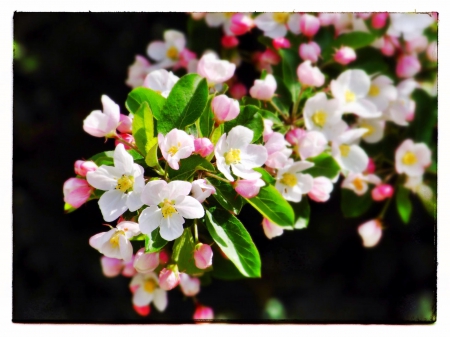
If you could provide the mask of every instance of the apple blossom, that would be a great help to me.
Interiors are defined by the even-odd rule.
[[[200,290],[200,281],[199,279],[195,277],[191,277],[187,274],[183,273],[179,273],[180,278],[180,282],[179,284],[182,291],[184,295],[189,297],[194,296],[198,294]]]
[[[124,144],[120,141],[121,139],[132,145],[135,145],[135,140],[132,134],[126,133],[121,133],[120,135],[119,133],[115,139],[115,146],[117,147],[118,144],[123,144],[125,150],[129,150],[133,148],[132,147],[126,144]]]
[[[88,201],[89,198],[94,189],[90,186],[86,180],[78,178],[70,178],[66,180],[63,186],[64,200],[65,202],[75,208],[79,208],[83,204]]]
[[[139,306],[133,305],[133,308],[137,314],[138,313],[141,316],[145,317],[149,315],[151,313],[151,309],[150,305],[143,306]]]
[[[150,72],[146,77],[144,81],[143,86],[151,89],[155,91],[160,93],[163,97],[167,98],[170,92],[173,87],[177,82],[179,78],[171,72],[164,69],[159,69]]]
[[[392,197],[394,190],[392,186],[388,184],[381,184],[377,186],[372,190],[372,199],[376,201],[381,201],[386,199]]]
[[[132,115],[128,116],[123,114],[120,114],[120,118],[119,120],[120,124],[118,125],[117,130],[122,133],[132,133],[132,123],[133,117]]]
[[[383,28],[386,24],[386,22],[389,17],[389,13],[385,12],[381,12],[379,13],[374,13],[372,16],[371,23],[373,28],[378,29],[379,29]]]
[[[164,249],[159,252],[159,260],[161,265],[165,265],[169,262],[170,258],[170,257],[166,250],[165,251]]]
[[[283,228],[275,224],[268,219],[267,218],[263,218],[262,223],[264,233],[268,239],[271,239],[275,237],[279,236],[283,234]]]
[[[218,27],[222,26],[224,31],[225,35],[232,35],[234,34],[231,30],[230,28],[232,24],[232,18],[234,14],[235,13],[228,12],[222,13],[218,12],[215,12],[211,13],[206,13],[205,18],[206,23],[210,27]]]
[[[428,40],[426,36],[422,35],[419,35],[413,39],[406,41],[405,46],[405,51],[410,54],[416,53],[420,53],[426,50],[428,45]]]
[[[268,119],[263,119],[264,126],[263,133],[263,141],[266,142],[267,142],[270,137],[273,133],[272,127],[274,123],[273,122],[272,120]]]
[[[360,119],[358,120],[358,124],[360,128],[364,128],[368,131],[362,135],[362,139],[368,143],[374,143],[378,142],[382,139],[384,132],[385,125],[385,121],[381,119],[375,118],[377,119]]]
[[[133,265],[134,261],[134,255],[131,260],[127,262],[124,262],[124,267],[122,271],[122,275],[126,277],[133,277],[137,272]]]
[[[136,254],[133,265],[136,270],[140,273],[146,273],[151,272],[157,268],[159,264],[159,253],[145,253],[145,248],[140,248]]]
[[[180,58],[180,53],[185,49],[186,42],[184,34],[178,31],[174,30],[168,30],[164,32],[164,41],[155,41],[150,43],[147,48],[147,54],[158,63],[150,67],[152,70],[164,68],[168,68],[174,66],[178,63]]]
[[[142,202],[150,207],[144,209],[139,217],[139,223],[142,233],[149,234],[154,230],[159,227],[161,237],[168,241],[172,241],[182,235],[183,229],[184,218],[191,219],[203,218],[204,214],[204,210],[200,202],[194,198],[188,195],[192,187],[191,183],[184,181],[172,181],[169,183],[163,180],[153,180],[146,184],[142,192],[141,198]]]
[[[197,56],[195,52],[193,52],[186,48],[185,48],[180,52],[179,56],[179,60],[177,64],[173,66],[173,69],[176,70],[180,68],[180,67],[184,68],[189,71],[191,64],[191,62],[196,62],[197,60]]]
[[[272,42],[273,47],[278,50],[279,49],[290,48],[291,44],[289,40],[283,37],[278,37],[280,38],[273,39]]]
[[[209,138],[204,137],[206,138],[198,138],[194,139],[194,153],[198,154],[204,158],[205,158],[210,154],[211,154],[214,148],[214,146],[209,139]]]
[[[298,161],[300,162],[295,162],[291,165],[290,165],[278,170],[276,178],[276,182],[275,186],[277,189],[283,196],[286,200],[296,202],[300,202],[303,194],[307,193],[312,189],[313,185],[313,178],[308,174],[303,174],[299,172],[303,171],[315,165],[311,162],[305,161]]]
[[[342,184],[342,188],[350,189],[360,196],[365,194],[368,189],[368,183],[372,184],[377,185],[381,184],[381,180],[377,175],[371,174],[365,175],[361,173],[349,173],[347,177],[343,180]]]
[[[424,13],[410,13],[406,14],[394,13],[390,13],[390,19],[391,23],[387,32],[387,34],[393,36],[398,37],[402,36],[404,40],[409,41],[422,34],[424,29],[433,23],[434,19],[428,14]]]
[[[230,94],[233,98],[238,100],[247,95],[248,90],[247,89],[245,85],[241,83],[235,83],[230,87],[229,92]]]
[[[102,273],[107,277],[114,277],[118,276],[121,272],[123,267],[123,260],[114,258],[111,258],[106,256],[102,256],[101,259]]]
[[[215,149],[215,156],[218,170],[223,173],[228,180],[235,181],[230,170],[231,168],[234,174],[239,177],[250,180],[261,178],[261,174],[253,170],[254,168],[262,166],[267,159],[267,151],[262,145],[250,144],[253,138],[253,131],[243,126],[238,125],[231,129],[228,134],[223,134],[217,143]]]
[[[145,78],[150,71],[151,70],[150,66],[152,65],[150,63],[145,57],[138,55],[135,56],[135,61],[128,69],[128,77],[125,84],[133,88],[138,87],[142,85]]]
[[[315,42],[313,41],[308,42],[310,43],[302,43],[299,48],[299,53],[300,57],[304,60],[309,60],[314,63],[317,62],[319,57],[321,53],[321,49],[319,45]]]
[[[256,79],[253,86],[251,87],[249,92],[252,98],[253,98],[265,101],[270,101],[275,93],[277,88],[277,84],[275,79],[273,75],[267,74],[265,78],[261,80],[262,79]]]
[[[178,267],[176,265],[172,265],[162,269],[159,274],[159,284],[161,289],[168,291],[174,288],[179,284],[180,280],[180,276],[178,271]]]
[[[295,128],[287,132],[285,137],[286,139],[294,148],[295,150],[295,146],[297,146],[306,134],[306,130],[299,128]]]
[[[211,53],[205,53],[199,61],[197,67],[197,71],[199,75],[207,79],[208,83],[213,85],[222,83],[230,79],[234,74],[236,67],[236,65],[225,60],[220,60],[215,54]]]
[[[421,65],[416,55],[401,55],[397,62],[396,71],[396,75],[401,78],[407,78],[414,77],[421,69]]]
[[[135,289],[132,301],[135,306],[140,307],[146,306],[153,302],[157,310],[161,312],[164,311],[167,306],[168,299],[167,298],[167,292],[160,288],[158,278],[154,272],[148,272],[150,273],[143,274],[139,273],[134,276],[130,283],[130,289]]]
[[[237,36],[230,36],[224,35],[221,39],[221,45],[225,48],[233,48],[239,45],[239,40],[235,37]]]
[[[340,165],[342,169],[350,171],[355,173],[359,173],[363,172],[366,168],[368,163],[368,157],[364,150],[358,145],[354,143],[357,142],[359,138],[367,132],[367,129],[363,128],[359,128],[357,129],[353,129],[346,131],[339,136],[333,141],[332,146],[332,152],[333,156]]]
[[[263,31],[265,36],[267,36],[273,39],[286,36],[287,31],[287,27],[289,25],[290,17],[290,13],[280,12],[273,13],[263,13],[257,16],[254,20],[256,27]]]
[[[239,115],[240,111],[239,106],[239,102],[235,99],[230,98],[225,95],[219,95],[214,97],[211,103],[211,109],[213,113],[216,124],[220,124],[227,121],[234,119]]]
[[[264,181],[261,179],[249,180],[245,180],[241,179],[236,181],[233,185],[236,192],[240,195],[245,198],[252,198],[258,195],[261,187],[265,185]]]
[[[231,23],[229,28],[231,32],[235,35],[242,35],[250,31],[254,26],[255,25],[253,20],[250,16],[243,13],[235,13],[231,18]]]
[[[301,84],[305,86],[309,86],[320,87],[324,84],[325,78],[323,74],[319,68],[311,66],[311,60],[306,60],[298,66],[297,71],[297,75]]]
[[[212,260],[213,254],[211,247],[207,244],[200,243],[196,245],[194,253],[194,259],[196,267],[200,269],[205,269],[209,268],[212,264]]]
[[[417,82],[412,79],[406,79],[399,83],[396,88],[397,90],[397,99],[391,102],[388,107],[384,112],[384,116],[386,119],[395,123],[398,125],[404,126],[408,125],[408,121],[411,120],[414,115],[416,105],[415,101],[410,98],[411,94],[418,86]]]
[[[384,36],[382,39],[382,44],[380,49],[383,55],[388,56],[393,56],[395,53],[397,46],[397,42],[396,38],[391,37],[387,36]]]
[[[214,313],[212,308],[206,306],[200,305],[202,304],[197,304],[196,307],[193,317],[194,320],[210,320],[214,319]]]
[[[410,139],[406,139],[397,149],[395,155],[395,167],[398,174],[404,173],[409,176],[420,176],[424,174],[425,168],[431,164],[431,152],[425,143],[415,143]]]
[[[339,19],[339,13],[319,13],[318,16],[319,21],[321,26],[327,26],[332,25],[336,22],[335,21]]]
[[[84,177],[86,176],[87,172],[94,171],[99,167],[92,161],[89,161],[77,160],[74,165],[74,170],[77,175]]]
[[[192,188],[191,192],[193,197],[201,203],[203,203],[211,194],[215,194],[216,192],[215,187],[210,184],[204,179],[197,179],[192,182]]]
[[[344,46],[335,52],[334,56],[334,60],[338,63],[344,65],[346,65],[354,61],[357,57],[355,52],[354,49]]]
[[[176,129],[171,130],[165,137],[162,133],[158,134],[158,143],[162,154],[164,158],[172,169],[177,170],[179,169],[179,161],[182,159],[188,158],[195,150],[194,140],[184,131]]]
[[[300,23],[300,27],[302,34],[303,34],[308,37],[312,37],[317,33],[320,28],[320,20],[315,16],[308,14],[304,14],[301,16]]]
[[[265,160],[265,165],[271,168],[277,168],[275,169],[281,168],[285,166],[289,158],[292,153],[292,150],[285,147],[290,144],[287,142],[282,134],[278,132],[273,132],[267,139],[264,146],[267,151],[268,156],[266,162]]]
[[[125,149],[123,144],[118,144],[114,152],[114,167],[102,165],[95,171],[88,172],[86,178],[90,185],[98,189],[106,191],[100,198],[98,203],[104,219],[109,222],[116,219],[128,209],[133,212],[140,208],[143,204],[140,199],[140,195],[145,183],[143,175],[144,169],[139,165],[134,163],[133,158]]]
[[[382,235],[382,226],[381,221],[377,219],[373,219],[360,225],[358,228],[358,233],[363,241],[363,246],[367,248],[373,247],[377,245]]]
[[[111,138],[115,137],[116,133],[116,129],[119,125],[120,121],[120,110],[119,106],[115,103],[106,95],[102,95],[101,99],[103,107],[103,112],[99,110],[94,110],[84,119],[83,123],[83,127],[84,131],[91,135],[95,137],[102,137]]]
[[[328,142],[324,134],[318,131],[308,131],[305,135],[300,142],[297,148],[300,156],[302,160],[306,159],[310,157],[314,157],[322,153],[326,149]]]
[[[333,189],[333,185],[330,179],[320,176],[321,177],[317,177],[313,178],[313,184],[312,188],[308,193],[309,198],[317,202],[324,202],[328,200]]]
[[[366,97],[366,99],[375,104],[379,111],[385,111],[389,105],[389,103],[397,99],[398,94],[397,90],[393,84],[393,82],[388,76],[380,75],[371,81],[370,88]]]

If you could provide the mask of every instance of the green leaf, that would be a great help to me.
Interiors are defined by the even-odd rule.
[[[424,184],[420,185],[417,191],[417,194],[423,205],[425,209],[429,214],[431,216],[435,219],[436,219],[436,209],[437,203],[436,190],[436,186],[434,183],[432,187],[431,187],[427,185]]]
[[[221,124],[219,126],[215,128],[210,138],[210,139],[214,146],[215,146],[222,135],[223,135],[224,131],[224,126],[225,125]],[[207,162],[208,161],[212,161],[211,160],[214,156],[215,155],[213,151],[211,154],[206,157]]]
[[[239,100],[239,104],[240,106],[249,105],[253,105],[259,108],[260,106],[261,108],[261,101],[248,96],[245,96],[240,99],[242,100]]]
[[[341,190],[341,209],[345,217],[358,217],[364,213],[370,208],[373,203],[371,195],[371,191],[369,189],[363,196],[359,196],[351,190],[343,188]]]
[[[148,253],[152,253],[159,252],[168,242],[160,236],[160,229],[158,228],[154,230],[153,230],[151,234],[149,235],[145,235],[145,252]]]
[[[263,119],[267,119],[272,121],[276,126],[282,126],[284,125],[276,114],[277,113],[268,110],[260,109],[259,112]]]
[[[155,137],[147,144],[150,148],[147,153],[146,157],[145,158],[145,162],[149,167],[153,167],[158,165],[157,151],[158,149],[158,139]]]
[[[309,224],[310,214],[310,207],[309,202],[307,197],[303,197],[301,201],[298,203],[289,202],[294,211],[295,215],[295,219],[294,228],[296,229],[300,229],[307,228],[308,224]]]
[[[260,173],[261,173],[262,176],[261,179],[268,184],[269,184],[273,185],[276,181],[277,180],[264,169],[260,167],[252,169]]]
[[[232,212],[236,214],[239,214],[244,204],[244,200],[234,189],[231,184],[222,181],[208,176],[207,181],[216,188],[216,193],[212,195],[219,203],[223,207],[227,210]],[[222,178],[225,177],[221,174],[216,174]]]
[[[339,48],[342,46],[346,46],[351,48],[356,49],[362,48],[368,46],[373,43],[376,37],[373,34],[365,32],[355,31],[356,32],[345,33],[340,35],[334,40],[333,45],[335,48]]]
[[[213,265],[212,276],[217,279],[226,280],[231,280],[244,279],[245,277],[234,264],[230,260],[223,257],[220,248],[214,249],[213,260]]]
[[[94,163],[98,166],[105,165],[110,166],[114,166],[114,158],[113,160],[114,155],[114,151],[105,151],[95,155],[88,159],[89,160],[94,161]]]
[[[437,97],[432,97],[427,94],[424,90],[420,89],[416,89],[413,93],[412,97],[416,104],[414,119],[411,124],[411,128],[413,132],[413,138],[415,142],[422,142],[430,146],[433,138],[434,129],[437,125]]]
[[[272,222],[282,227],[293,227],[295,218],[293,210],[291,206],[283,197],[275,187],[271,185],[266,185],[260,189],[259,194],[255,197],[248,199],[246,198],[247,202],[249,203],[257,210],[266,218],[268,218]]]
[[[310,174],[311,176],[316,177],[322,176],[331,179],[335,178],[340,172],[340,167],[331,155],[326,153],[323,153],[313,158],[309,158],[306,160],[313,162],[314,166],[308,169],[301,172],[305,174]]]
[[[142,87],[139,87],[134,89],[129,93],[125,104],[128,111],[134,114],[138,110],[142,103],[147,102],[155,119],[159,120],[161,117],[161,111],[166,101],[166,100],[161,94],[156,92],[151,89]]]
[[[262,135],[264,128],[264,124],[263,120],[261,116],[258,112],[259,109],[254,106],[240,106],[240,112],[237,118],[231,120],[224,123],[224,132],[227,133],[234,127],[239,125],[247,127],[253,131],[253,136],[252,143],[259,139]]]
[[[412,212],[412,205],[409,196],[410,191],[404,187],[402,186],[398,186],[396,193],[396,204],[398,212],[403,222],[406,224],[408,223]]]
[[[194,254],[195,248],[195,243],[190,228],[185,228],[183,233],[180,237],[176,239],[173,246],[172,259],[177,263],[179,271],[186,273],[190,275],[202,274],[208,269],[204,270],[200,269],[195,266]]]
[[[74,211],[78,209],[76,208],[71,205],[67,203],[65,203],[64,206],[64,213],[68,214],[69,213],[73,212]]]
[[[136,112],[133,119],[132,126],[133,135],[137,146],[142,153],[146,154],[154,145],[157,140],[154,136],[154,129],[153,116],[147,102],[143,102],[140,107]]]
[[[238,219],[227,211],[216,208],[212,208],[206,211],[206,226],[211,236],[220,248],[241,273],[247,277],[261,277],[261,262],[259,253],[250,236],[246,229]]]
[[[192,155],[185,159],[180,159],[180,165],[179,170],[175,170],[169,167],[168,170],[169,178],[172,180],[187,180],[198,170],[203,170],[213,172],[215,171],[214,166],[204,158],[199,155]]]
[[[141,233],[141,234],[138,235],[131,238],[130,237],[130,241],[145,241],[146,237],[146,235]]]
[[[196,74],[187,74],[181,78],[172,89],[161,112],[161,117],[158,121],[157,127],[159,132],[166,134],[170,131],[175,128],[182,130],[187,126],[195,122],[201,115],[206,105],[208,98],[208,87],[205,79]]]
[[[284,82],[289,91],[291,95],[292,104],[299,95],[300,91],[300,84],[297,75],[297,67],[301,62],[298,53],[292,50],[288,49],[280,49],[279,52],[281,56],[282,60],[281,59],[283,78]]]
[[[275,106],[280,110],[286,115],[288,116],[292,102],[292,95],[289,89],[281,78],[277,76],[274,76],[275,79],[277,83],[276,96],[273,97],[272,100]]]
[[[209,138],[213,130],[214,126],[214,118],[213,113],[211,107],[211,103],[214,96],[210,96],[204,109],[199,119],[199,127],[202,138],[203,137]]]

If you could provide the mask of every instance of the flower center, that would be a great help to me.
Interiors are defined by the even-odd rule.
[[[133,187],[134,182],[134,178],[135,177],[131,176],[122,175],[122,177],[118,179],[117,183],[116,188],[124,193]]]
[[[171,59],[174,60],[176,60],[178,57],[178,51],[176,47],[172,46],[171,47],[167,49],[166,56]]]
[[[224,154],[225,161],[227,165],[235,164],[239,163],[241,159],[240,155],[241,151],[238,149],[230,149],[230,151],[229,151]]]
[[[362,137],[367,137],[373,134],[375,130],[375,129],[372,125],[366,124],[361,124],[360,127],[363,128],[367,129],[367,130]]]
[[[345,93],[345,100],[347,103],[354,102],[356,100],[356,96],[355,95],[352,91],[348,90]]]
[[[343,144],[339,146],[340,152],[341,152],[341,156],[346,157],[348,156],[350,150],[350,146],[346,144]]]
[[[415,154],[413,152],[407,151],[409,152],[406,152],[402,159],[403,164],[408,165],[412,165],[416,163],[417,162],[417,158]]]
[[[297,185],[297,179],[295,175],[291,173],[285,173],[282,175],[282,179],[280,181],[281,183],[290,187],[295,187],[293,186]]]
[[[353,184],[356,190],[360,191],[362,190],[364,186],[363,181],[359,178],[358,177],[354,179]]]
[[[171,146],[167,152],[172,156],[174,156],[178,151],[181,146],[180,142],[178,142],[177,146]]]
[[[379,87],[373,84],[372,84],[369,91],[369,96],[375,97],[379,95],[380,91]]]
[[[273,14],[273,20],[278,23],[281,24],[286,24],[289,18],[289,13],[282,12],[278,12]]]
[[[145,281],[143,285],[144,290],[149,293],[153,293],[156,288],[157,288],[157,284],[155,280],[153,279],[149,279]]]
[[[174,201],[172,201],[165,199],[163,203],[162,204],[162,214],[164,218],[170,217],[174,214],[178,212],[177,211],[173,205]]]
[[[125,235],[125,232],[120,230],[118,230],[110,239],[109,241],[111,245],[115,248],[119,246],[119,238],[121,235]]]
[[[314,113],[312,117],[312,120],[317,126],[322,127],[325,125],[327,119],[327,115],[324,111],[320,110]]]

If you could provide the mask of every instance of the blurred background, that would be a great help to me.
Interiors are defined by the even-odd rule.
[[[149,42],[162,39],[163,30],[174,29],[186,32],[188,15],[183,13],[14,13],[14,38],[13,187],[13,322],[93,322],[116,323],[163,322],[168,323],[191,322],[195,306],[177,288],[169,293],[169,305],[163,314],[153,310],[149,317],[141,317],[134,312],[128,287],[129,279],[121,276],[109,279],[103,276],[100,264],[101,255],[87,244],[89,237],[104,230],[102,218],[96,202],[87,203],[74,213],[64,215],[62,187],[65,180],[74,176],[73,167],[75,160],[88,158],[96,153],[114,148],[112,142],[90,136],[82,130],[82,121],[92,110],[101,109],[100,96],[105,93],[121,106],[122,113],[127,113],[124,104],[130,88],[125,85],[128,66],[132,64],[136,54],[144,55]],[[411,223],[405,227],[392,206],[386,215],[385,230],[379,244],[371,249],[364,249],[356,229],[359,224],[376,216],[379,204],[361,218],[348,220],[342,217],[340,209],[340,193],[333,193],[329,202],[322,204],[311,202],[311,220],[307,229],[285,232],[282,236],[269,240],[264,235],[259,214],[247,205],[240,217],[262,255],[262,278],[233,281],[213,280],[211,285],[203,287],[198,297],[200,302],[213,308],[216,318],[236,322],[263,322],[279,320],[303,323],[385,323],[428,322],[436,320],[436,222],[425,211],[417,198],[413,195],[413,211]],[[249,64],[238,71],[238,76],[250,88],[256,74]],[[257,48],[250,36],[242,36],[241,43],[251,50]],[[207,35],[196,38],[208,39]]]

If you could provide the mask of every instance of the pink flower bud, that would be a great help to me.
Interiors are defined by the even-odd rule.
[[[254,24],[253,19],[249,16],[242,13],[237,13],[232,16],[231,20],[230,31],[237,36],[242,35],[250,31],[254,26]]]
[[[269,74],[267,74],[264,80],[256,80],[255,79],[254,84],[250,89],[250,93],[251,97],[257,99],[265,101],[270,101],[272,98],[276,90],[277,86],[276,80],[275,79],[273,75]]]
[[[290,48],[291,44],[289,40],[288,39],[283,37],[279,37],[272,40],[272,44],[275,49]]]
[[[221,39],[221,44],[224,48],[228,48],[227,49],[236,47],[239,43],[239,40],[235,37],[237,36],[230,36],[224,35]]]
[[[243,97],[247,95],[248,91],[245,85],[241,83],[236,83],[232,85],[229,90],[231,96],[235,99],[239,100]]]
[[[329,179],[325,177],[317,177],[313,179],[313,187],[308,194],[309,197],[313,200],[317,202],[324,202],[328,200],[333,189],[333,185],[330,179]]]
[[[331,25],[335,23],[339,17],[340,14],[338,13],[319,13],[318,17],[321,26],[327,26]]]
[[[145,78],[150,71],[150,67],[151,65],[149,61],[144,57],[136,54],[135,61],[133,64],[129,66],[128,71],[128,77],[126,81],[127,85],[133,88],[140,86],[143,84]]]
[[[68,204],[75,208],[78,208],[88,200],[90,196],[94,189],[95,188],[91,187],[85,179],[74,178],[70,178],[63,184],[64,201]]]
[[[164,265],[168,263],[170,259],[170,257],[166,250],[161,250],[159,253],[159,258],[160,264]]]
[[[213,253],[211,248],[208,244],[204,244],[200,243],[196,245],[194,253],[194,258],[196,267],[200,269],[205,269],[211,266],[212,265],[212,261]]]
[[[410,54],[415,53],[420,53],[426,50],[428,45],[428,40],[424,35],[420,35],[418,36],[405,42],[405,48],[406,52]]]
[[[133,135],[132,135],[128,133],[124,133],[117,135],[117,137],[122,139],[131,144],[133,144],[135,143],[135,139],[134,139]],[[125,150],[127,150],[131,149],[131,147],[123,143]],[[116,146],[121,143],[120,141],[116,140],[115,141],[115,146]]]
[[[122,133],[132,133],[132,118],[126,115],[122,114],[120,114],[119,125],[117,128],[118,131]]]
[[[361,237],[363,241],[363,246],[368,248],[376,246],[381,238],[382,234],[382,225],[380,221],[381,220],[375,219],[367,222],[363,224],[358,227],[358,232]]]
[[[372,27],[376,29],[380,29],[384,27],[389,16],[389,13],[383,12],[385,13],[374,13],[372,17],[371,24],[372,22]]]
[[[134,308],[135,312],[139,314],[139,315],[144,317],[149,315],[151,311],[151,309],[150,305],[143,306],[139,307],[140,306],[133,305],[133,310]]]
[[[401,78],[410,78],[416,75],[421,69],[421,65],[416,55],[402,55],[397,62],[396,71],[397,76]]]
[[[205,306],[202,305],[197,303],[193,318],[195,320],[210,320],[214,318],[214,313],[212,308]]]
[[[198,294],[200,290],[200,281],[199,279],[195,277],[191,277],[187,274],[184,273],[180,273],[180,287],[182,291],[185,296],[194,296]]]
[[[307,158],[314,157],[320,154],[324,151],[326,147],[328,142],[323,133],[316,131],[308,131],[301,141],[299,145],[298,150],[300,155],[303,160]]]
[[[260,61],[263,63],[274,65],[278,64],[281,60],[280,56],[277,53],[270,49],[266,49],[260,56]]]
[[[204,158],[211,154],[214,149],[214,145],[212,143],[209,139],[210,138],[198,138],[194,140],[194,146],[195,148],[194,153],[198,154]]]
[[[135,256],[133,256],[131,260],[129,262],[125,263],[124,267],[122,271],[122,275],[125,277],[133,277],[136,273],[137,272],[133,264]]]
[[[314,63],[317,62],[318,59],[321,53],[321,48],[316,42],[312,41],[308,43],[302,43],[299,48],[299,53],[300,57],[304,60],[309,60]]]
[[[300,22],[300,27],[301,31],[305,36],[309,37],[313,37],[318,31],[320,27],[320,23],[319,19],[315,16],[307,14],[303,14],[301,17]]]
[[[373,174],[375,172],[376,168],[375,163],[372,158],[369,158],[368,164],[365,171],[366,174]]]
[[[283,234],[283,228],[273,223],[269,220],[267,218],[263,218],[262,224],[263,228],[265,234],[268,239],[272,239],[273,238],[279,236]]]
[[[222,83],[230,79],[234,74],[236,67],[236,65],[225,60],[221,60],[217,58],[217,56],[211,53],[206,53],[208,54],[203,55],[199,61],[197,67],[197,71],[200,76],[205,77],[210,84],[217,84]]]
[[[196,53],[193,52],[186,48],[185,48],[180,52],[179,57],[179,66],[184,68],[187,69],[191,61],[196,60],[197,56]],[[174,65],[174,70],[175,70],[179,67],[175,67]]]
[[[428,46],[426,53],[427,57],[430,61],[435,62],[437,61],[437,43],[436,41],[432,41]]]
[[[107,277],[115,277],[119,275],[122,269],[123,265],[123,261],[119,259],[104,256],[102,257],[101,258],[101,262],[102,270],[103,274]]]
[[[392,186],[388,184],[381,184],[377,186],[372,190],[372,199],[375,201],[381,201],[386,199],[392,197],[394,190]]]
[[[264,127],[263,134],[263,138],[264,142],[267,142],[271,135],[274,133],[272,127],[274,122],[268,119],[263,119]]]
[[[285,137],[288,142],[293,146],[298,145],[306,134],[306,132],[304,129],[296,128],[289,131],[288,132]]]
[[[325,78],[321,71],[316,67],[311,66],[311,61],[307,60],[300,64],[297,70],[297,73],[300,83],[306,86],[310,86],[319,87],[323,85],[325,81]]]
[[[230,98],[225,95],[220,95],[213,98],[211,105],[212,111],[214,115],[216,123],[219,124],[234,119],[238,116],[240,111],[239,107],[239,103],[237,100]]]
[[[343,46],[338,50],[337,50],[334,56],[334,60],[338,63],[344,65],[346,65],[354,61],[357,57],[355,52],[352,48]]]
[[[259,179],[253,180],[247,180],[239,179],[241,180],[237,180],[234,184],[234,187],[237,193],[245,198],[252,198],[256,196],[259,192],[261,187],[265,185],[263,180]]]
[[[84,177],[86,176],[87,172],[94,171],[99,167],[92,161],[89,161],[77,160],[74,165],[74,170],[76,174],[81,176]]]
[[[396,46],[393,42],[391,38],[385,36],[384,38],[383,36],[383,46],[381,47],[381,51],[383,55],[388,56],[393,56],[395,52],[396,48]]]
[[[180,280],[178,269],[179,268],[175,265],[172,266],[167,268],[163,268],[160,273],[159,276],[159,284],[161,289],[168,291],[174,288],[179,284]]]
[[[204,179],[197,179],[192,182],[192,187],[191,192],[193,197],[201,203],[212,194],[216,193],[215,187],[211,185]]]
[[[140,273],[146,273],[150,272],[154,270],[158,267],[159,263],[159,254],[157,253],[145,253],[145,248],[141,248],[136,254],[133,265],[136,270]]]

